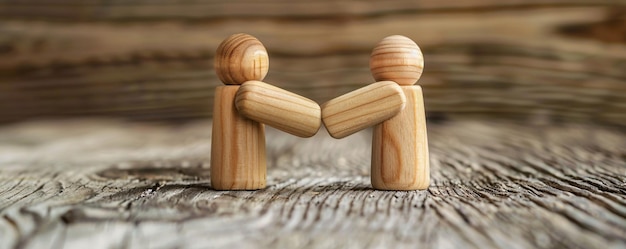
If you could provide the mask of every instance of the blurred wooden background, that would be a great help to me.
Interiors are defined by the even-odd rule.
[[[412,38],[421,46],[426,58],[425,74],[419,84],[424,85],[425,99],[430,117],[480,116],[543,122],[591,122],[626,126],[626,6],[624,1],[573,0],[548,0],[508,1],[492,0],[438,1],[434,0],[412,1],[395,0],[385,1],[352,0],[338,1],[219,1],[197,0],[124,1],[72,0],[0,0],[0,123],[52,117],[111,116],[139,120],[183,120],[211,117],[213,88],[220,84],[212,69],[212,58],[219,42],[231,33],[244,32],[257,36],[266,46],[270,54],[270,71],[266,81],[307,96],[321,103],[336,96],[373,82],[367,66],[370,51],[381,38],[393,34],[402,34]]]

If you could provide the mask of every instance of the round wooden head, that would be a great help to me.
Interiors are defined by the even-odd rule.
[[[416,43],[407,37],[399,35],[385,37],[373,50],[370,59],[370,69],[373,76],[377,81],[393,81],[401,85],[414,85],[422,75],[424,63],[422,52]]]
[[[224,84],[231,85],[240,85],[249,80],[256,80],[260,81],[264,79],[267,74],[269,67],[269,59],[266,49],[260,41],[251,35],[241,33],[232,35],[225,39],[217,48],[214,64],[216,72],[219,78]]]

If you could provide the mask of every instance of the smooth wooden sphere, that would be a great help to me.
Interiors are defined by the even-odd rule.
[[[370,69],[373,76],[377,81],[393,81],[401,85],[414,85],[422,75],[424,63],[422,52],[416,43],[409,38],[399,35],[385,37],[373,50],[370,59]]]
[[[264,79],[267,74],[269,67],[269,60],[267,52],[265,48],[261,42],[253,36],[246,34],[240,33],[229,36],[217,48],[214,64],[216,72],[219,78],[224,84],[231,85],[240,85],[249,80],[256,80],[260,81]]]

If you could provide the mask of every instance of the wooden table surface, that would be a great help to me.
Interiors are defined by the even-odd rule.
[[[424,191],[378,191],[371,189],[369,178],[371,131],[367,130],[340,140],[333,139],[323,130],[311,139],[302,139],[271,129],[267,131],[268,153],[268,188],[256,191],[212,191],[209,176],[211,122],[202,121],[180,124],[145,124],[100,119],[88,120],[42,121],[0,127],[0,248],[417,248],[625,248],[626,242],[626,133],[623,129],[593,125],[526,123],[477,119],[441,120],[429,123],[432,181],[430,188]]]

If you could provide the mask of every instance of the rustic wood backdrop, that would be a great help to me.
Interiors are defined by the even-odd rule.
[[[428,111],[439,116],[481,116],[510,118],[589,121],[622,125],[626,124],[626,19],[626,5],[623,1],[581,0],[540,0],[518,1],[483,0],[445,1],[432,0],[412,1],[395,0],[385,1],[350,0],[342,1],[220,1],[198,0],[125,1],[71,0],[1,0],[0,5],[0,122],[46,117],[97,115],[115,116],[143,120],[172,120],[211,117],[213,88],[220,84],[212,69],[212,58],[219,42],[232,33],[245,32],[255,35],[266,45],[270,54],[270,71],[266,81],[307,96],[320,102],[373,82],[367,66],[370,51],[379,40],[390,34],[403,34],[415,40],[425,52],[426,66],[422,81]]]
[[[0,248],[495,248],[626,248],[626,9],[625,1],[593,0],[433,0],[257,1],[161,0],[155,1],[53,0],[0,0],[0,213]],[[211,67],[216,45],[229,34],[246,31],[262,40],[270,52],[270,71],[266,81],[321,102],[373,82],[367,67],[370,50],[384,36],[400,33],[414,39],[423,49],[427,63],[422,81],[427,109],[432,183],[427,191],[374,191],[369,182],[371,131],[361,132],[337,141],[323,130],[311,139],[302,139],[268,128],[268,188],[257,191],[214,191],[210,184],[211,116],[214,88],[220,84]]]

